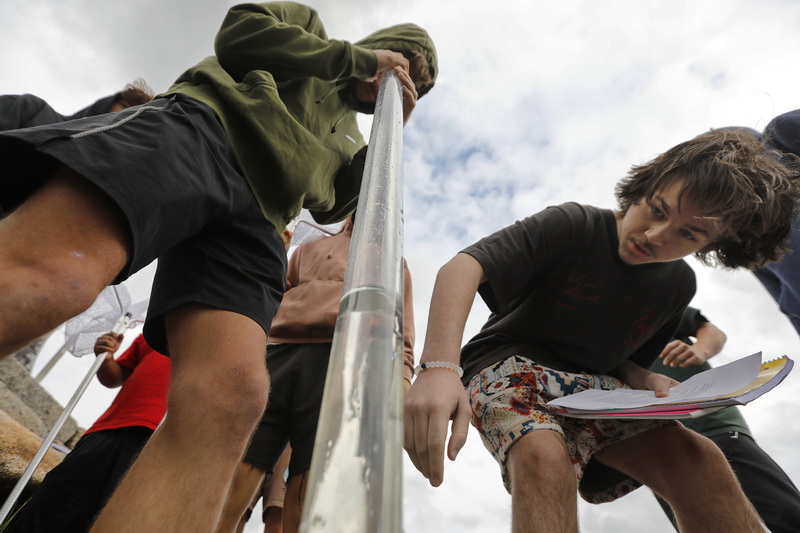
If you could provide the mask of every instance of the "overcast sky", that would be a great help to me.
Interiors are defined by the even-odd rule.
[[[331,37],[354,41],[380,27],[411,20],[429,30],[438,47],[441,72],[436,88],[420,102],[405,132],[405,253],[414,279],[416,326],[421,350],[431,289],[436,270],[466,245],[491,232],[550,205],[572,200],[614,208],[613,186],[631,167],[709,128],[736,124],[761,129],[774,116],[800,107],[800,37],[800,3],[789,0],[540,1],[322,0],[310,3],[318,9]],[[0,94],[32,92],[46,99],[62,112],[72,112],[142,76],[156,91],[164,91],[182,71],[212,52],[213,37],[230,3],[219,0],[2,0],[0,8]],[[433,490],[407,462],[405,474],[405,530],[411,532],[467,533],[508,530],[509,503],[496,466],[473,429],[458,461],[447,466],[444,486]],[[751,274],[708,269],[690,260],[698,275],[698,293],[694,303],[728,334],[729,341],[717,364],[761,350],[770,358],[785,354],[800,357],[798,337]],[[800,375],[796,371],[777,389],[743,410],[758,440],[796,482],[800,481],[800,460],[795,452],[800,430],[798,418]],[[580,507],[583,532],[672,531],[648,493],[643,489],[612,504]],[[90,365],[90,360],[71,358],[55,370],[45,383],[64,403]],[[115,395],[95,382],[75,412],[80,423],[88,427]],[[476,302],[466,337],[475,333],[487,315],[486,307]],[[147,274],[128,283],[135,295],[147,294]]]

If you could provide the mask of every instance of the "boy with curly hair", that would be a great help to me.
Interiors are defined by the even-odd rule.
[[[439,271],[433,294],[420,372],[406,399],[405,446],[413,463],[434,486],[441,484],[448,422],[454,420],[446,453],[453,460],[465,441],[470,417],[501,468],[504,482],[512,497],[512,528],[514,532],[578,531],[576,490],[590,503],[612,501],[644,483],[669,502],[683,531],[755,532],[763,528],[722,454],[712,442],[671,421],[570,419],[556,415],[545,406],[549,400],[590,388],[612,389],[626,386],[655,391],[656,396],[667,396],[674,380],[647,370],[673,335],[695,291],[695,273],[681,258],[691,255],[729,268],[754,267],[780,257],[799,195],[798,174],[781,165],[770,151],[753,136],[735,131],[712,131],[679,145],[632,171],[617,185],[618,211],[571,203],[549,208],[468,246]],[[464,324],[477,291],[493,313],[481,331],[460,350]]]

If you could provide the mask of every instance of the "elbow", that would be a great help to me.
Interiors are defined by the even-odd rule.
[[[98,381],[104,386],[111,389],[119,387],[122,383],[121,379],[115,378],[116,377],[102,376],[98,375]]]

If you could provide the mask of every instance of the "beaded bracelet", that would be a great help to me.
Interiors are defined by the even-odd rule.
[[[463,375],[463,369],[457,364],[452,363],[443,361],[432,361],[428,362],[422,363],[415,368],[415,375],[418,375],[422,371],[431,368],[444,368],[449,369],[457,373],[457,374],[460,379]]]

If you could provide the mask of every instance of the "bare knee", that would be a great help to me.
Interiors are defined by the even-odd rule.
[[[269,389],[269,380],[266,369],[257,367],[248,369],[240,368],[227,368],[222,365],[212,370],[192,372],[188,375],[175,378],[170,391],[169,408],[172,412],[202,411],[207,424],[230,431],[232,435],[244,432],[247,438],[262,415],[266,406]]]
[[[679,428],[683,430],[670,440],[669,454],[664,457],[664,464],[656,473],[655,477],[648,485],[668,501],[683,497],[692,491],[703,492],[707,483],[722,491],[731,490],[737,486],[737,481],[722,451],[710,440],[688,429]]]
[[[512,487],[512,494],[523,487],[529,485],[539,487],[545,487],[554,492],[573,494],[577,491],[577,482],[565,444],[561,435],[555,432],[546,430],[540,430],[527,435],[515,443],[509,451],[507,465]]]
[[[660,466],[663,473],[658,479],[659,485],[651,487],[670,503],[681,531],[762,531],[758,516],[742,491],[737,479],[721,450],[710,440],[685,428],[678,428],[684,431],[678,433],[679,437],[670,440],[669,445],[674,453],[666,454],[667,463]]]
[[[511,484],[512,506],[512,531],[516,532],[548,531],[577,532],[577,481],[563,437],[557,432],[546,430],[537,430],[519,439],[510,449],[507,464]]]
[[[672,464],[688,471],[705,470],[726,472],[730,469],[724,454],[714,442],[703,436],[685,428],[681,433],[679,438],[674,439],[672,446],[674,452],[672,456]]]
[[[170,391],[168,421],[171,416],[174,423],[191,432],[193,423],[205,426],[210,437],[228,442],[235,448],[244,448],[265,408],[269,389],[269,379],[266,368],[266,334],[259,324],[248,317],[229,311],[194,303],[183,305],[165,314],[165,323],[172,365],[172,382]]]

